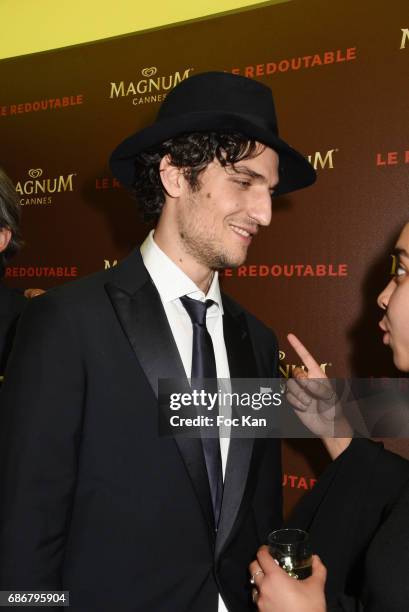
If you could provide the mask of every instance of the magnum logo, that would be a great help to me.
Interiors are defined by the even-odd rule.
[[[116,259],[111,261],[106,259],[104,261],[104,269],[106,270],[116,266],[118,262]]]
[[[406,45],[409,41],[409,28],[403,28],[401,29],[402,35],[400,49],[402,50],[406,48]]]
[[[282,376],[284,376],[287,380],[292,374],[292,373],[296,367],[300,367],[305,370],[305,366],[301,365],[293,364],[287,364],[283,362],[285,362],[286,354],[284,351],[279,351],[279,358],[280,362],[279,370]],[[321,362],[320,367],[324,374],[327,374],[327,368],[332,366],[332,363],[328,362],[322,364]]]
[[[337,149],[331,149],[323,153],[318,151],[308,156],[308,160],[313,166],[315,170],[320,169],[334,169],[334,154],[340,150],[336,148]]]
[[[16,185],[16,192],[21,195],[20,202],[21,205],[44,205],[51,204],[53,194],[64,192],[73,192],[73,179],[76,173],[72,173],[67,175],[61,175],[51,178],[43,178],[43,171],[40,167],[36,169],[30,169],[28,172],[29,179],[24,181],[18,181]]]
[[[110,97],[111,99],[123,97],[133,96],[132,103],[135,105],[157,102],[161,102],[165,99],[167,92],[174,88],[178,84],[189,77],[194,68],[189,68],[166,75],[158,75],[158,68],[153,66],[142,69],[141,74],[142,78],[136,81],[129,81],[111,82]]]

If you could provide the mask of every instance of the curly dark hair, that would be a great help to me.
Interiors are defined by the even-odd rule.
[[[11,231],[11,239],[6,249],[0,255],[0,278],[4,276],[6,264],[11,257],[18,252],[23,244],[20,230],[21,210],[15,188],[12,182],[3,170],[0,167],[0,229],[6,228]]]
[[[161,180],[159,168],[161,159],[168,154],[173,165],[184,170],[184,175],[193,191],[198,191],[200,187],[199,176],[213,160],[217,159],[222,166],[232,165],[244,159],[256,156],[260,151],[258,143],[242,134],[235,132],[191,132],[165,141],[158,146],[144,151],[136,156],[135,163],[135,179],[133,187],[134,194],[145,221],[157,221],[165,201],[165,190]]]

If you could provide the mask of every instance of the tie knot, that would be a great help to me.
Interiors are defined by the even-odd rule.
[[[213,300],[207,300],[204,302],[194,299],[188,297],[188,296],[184,296],[180,298],[181,302],[186,310],[191,320],[192,324],[196,324],[206,326],[206,317],[207,309],[214,303]]]

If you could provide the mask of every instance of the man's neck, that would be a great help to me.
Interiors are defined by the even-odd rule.
[[[214,275],[214,271],[196,261],[192,256],[186,253],[176,241],[167,240],[163,232],[155,230],[153,238],[158,247],[193,281],[197,286],[206,295],[211,285]]]

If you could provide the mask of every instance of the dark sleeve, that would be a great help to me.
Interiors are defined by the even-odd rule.
[[[335,602],[334,602],[327,607],[327,612],[364,612],[364,609],[360,601],[352,597],[345,595],[340,595]]]
[[[328,612],[403,612],[409,610],[409,582],[408,578],[409,564],[409,483],[408,483],[375,535],[366,553],[364,564],[363,588],[360,600],[342,595],[328,608]]]
[[[303,498],[289,521],[289,526],[297,526],[309,531],[313,550],[320,556],[327,569],[326,594],[330,609],[348,610],[347,605],[353,605],[354,599],[361,600],[364,586],[368,581],[365,575],[365,566],[367,551],[387,520],[409,477],[409,462],[395,454],[385,450],[381,444],[364,439],[354,439],[349,446],[324,472],[311,492]]]
[[[365,573],[362,599],[365,612],[401,612],[409,610],[409,482],[405,487],[398,499],[374,537],[368,549],[365,561]]]
[[[5,375],[5,381],[0,396],[0,589],[59,588],[61,581],[61,568],[73,494],[76,478],[78,446],[80,437],[84,383],[84,376],[76,330],[53,295],[47,294],[34,299],[27,307],[20,321],[13,349]]]

